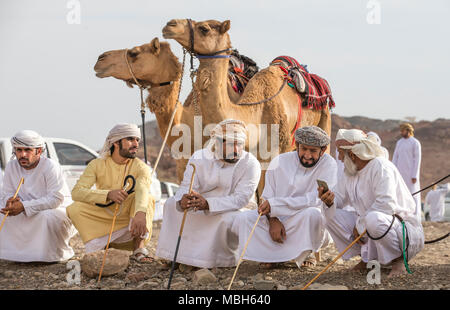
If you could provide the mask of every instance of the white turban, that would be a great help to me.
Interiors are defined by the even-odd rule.
[[[210,150],[214,152],[216,157],[221,158],[221,149],[222,140],[225,140],[229,142],[236,141],[240,143],[245,143],[247,136],[247,129],[245,123],[239,120],[227,119],[222,121],[213,128],[210,133],[210,141],[208,147]]]
[[[376,157],[383,157],[384,153],[380,145],[379,146],[376,139],[373,135],[369,136],[362,131],[357,129],[340,129],[337,134],[336,139],[336,145],[338,148],[350,150],[359,158],[362,160],[370,160]]]
[[[30,130],[22,130],[15,134],[11,139],[11,143],[13,148],[19,147],[28,148],[44,148],[45,146],[45,142],[41,135],[40,136],[37,132]]]
[[[141,138],[141,132],[138,126],[134,124],[122,123],[115,126],[110,130],[103,147],[99,155],[104,158],[111,155],[110,153],[110,149],[113,144],[114,143],[124,138],[132,137]]]
[[[245,123],[239,120],[227,119],[222,121],[218,124],[211,130],[210,135],[211,139],[213,140],[217,138],[223,139],[229,141],[235,141],[245,143],[247,136],[247,129]]]
[[[367,135],[368,136],[373,136],[375,138],[378,145],[381,145],[381,140],[377,133],[370,131],[372,132],[368,132]]]

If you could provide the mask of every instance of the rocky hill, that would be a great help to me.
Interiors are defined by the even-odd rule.
[[[444,176],[450,173],[450,119],[438,119],[434,121],[422,121],[413,123],[415,130],[415,137],[422,143],[421,184],[423,188]],[[332,139],[333,141],[339,128],[357,128],[366,131],[374,131],[379,135],[382,140],[382,145],[386,147],[389,151],[391,159],[393,154],[396,142],[400,137],[398,127],[404,121],[398,120],[379,120],[360,116],[342,117],[336,114],[332,114]],[[152,164],[155,163],[162,141],[156,121],[146,122],[146,134],[149,157]],[[176,182],[176,177],[175,162],[171,157],[169,148],[165,147],[162,157],[157,170],[158,176],[161,180]],[[333,142],[331,146],[331,154],[335,155],[335,147]]]

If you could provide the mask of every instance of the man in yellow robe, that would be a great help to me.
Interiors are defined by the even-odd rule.
[[[140,137],[140,129],[134,124],[117,124],[109,133],[101,152],[101,157],[90,162],[83,173],[72,191],[72,198],[74,203],[67,207],[67,214],[78,231],[85,245],[86,252],[92,252],[100,250],[106,246],[112,223],[115,207],[119,206],[111,240],[111,247],[129,250],[134,250],[133,255],[135,259],[141,262],[151,262],[152,258],[148,256],[148,252],[145,247],[151,236],[154,210],[154,200],[149,193],[150,187],[150,172],[148,166],[136,156],[138,150]],[[124,180],[129,175],[133,176],[135,180],[134,192],[129,194],[124,189]],[[114,202],[110,207],[100,207],[95,204],[106,204]],[[95,185],[95,189],[91,188]]]

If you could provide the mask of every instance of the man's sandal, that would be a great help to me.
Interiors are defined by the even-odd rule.
[[[150,256],[148,255],[149,253],[147,249],[143,248],[137,248],[133,253],[132,258],[138,262],[141,263],[150,263],[154,262],[154,259]]]
[[[302,264],[301,266],[304,267],[311,267],[311,268],[316,266],[316,259],[311,256],[309,256],[309,257],[305,259],[305,260]]]

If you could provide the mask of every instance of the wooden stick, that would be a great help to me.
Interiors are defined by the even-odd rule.
[[[327,270],[342,256],[356,243],[361,239],[366,232],[366,230],[364,230],[358,237],[343,250],[335,259],[331,262],[318,274],[305,286],[301,289],[303,290],[306,290],[317,278]]]
[[[252,229],[242,252],[239,260],[234,273],[227,290],[230,290],[235,277],[237,273],[239,267],[243,259],[243,257],[245,253],[250,240],[259,221],[261,217],[262,213],[259,213],[258,217]]]
[[[113,231],[117,215],[117,211],[118,211],[120,205],[116,203],[116,205],[113,217],[111,228],[108,239],[101,267],[97,284],[101,283],[100,282],[104,266],[106,259],[106,257],[109,246]],[[127,173],[128,162],[127,161],[124,171],[124,181],[125,181]],[[123,186],[123,190],[126,190],[126,188],[128,184],[126,184]]]
[[[13,197],[11,198],[14,199],[16,198],[21,187],[24,182],[24,178],[22,177],[20,180],[19,184]],[[4,223],[9,213],[9,211],[7,211],[3,218],[1,223],[0,226],[0,231],[2,230]]]
[[[170,289],[170,287],[175,267],[176,260],[181,239],[187,214],[188,209],[185,209],[184,212],[182,221],[179,234],[175,251],[174,258],[172,262],[171,272],[170,273],[168,282],[167,289]],[[196,167],[193,163],[189,164],[193,167],[193,172],[191,178],[189,190],[189,195],[192,191],[194,176],[196,171]]]

